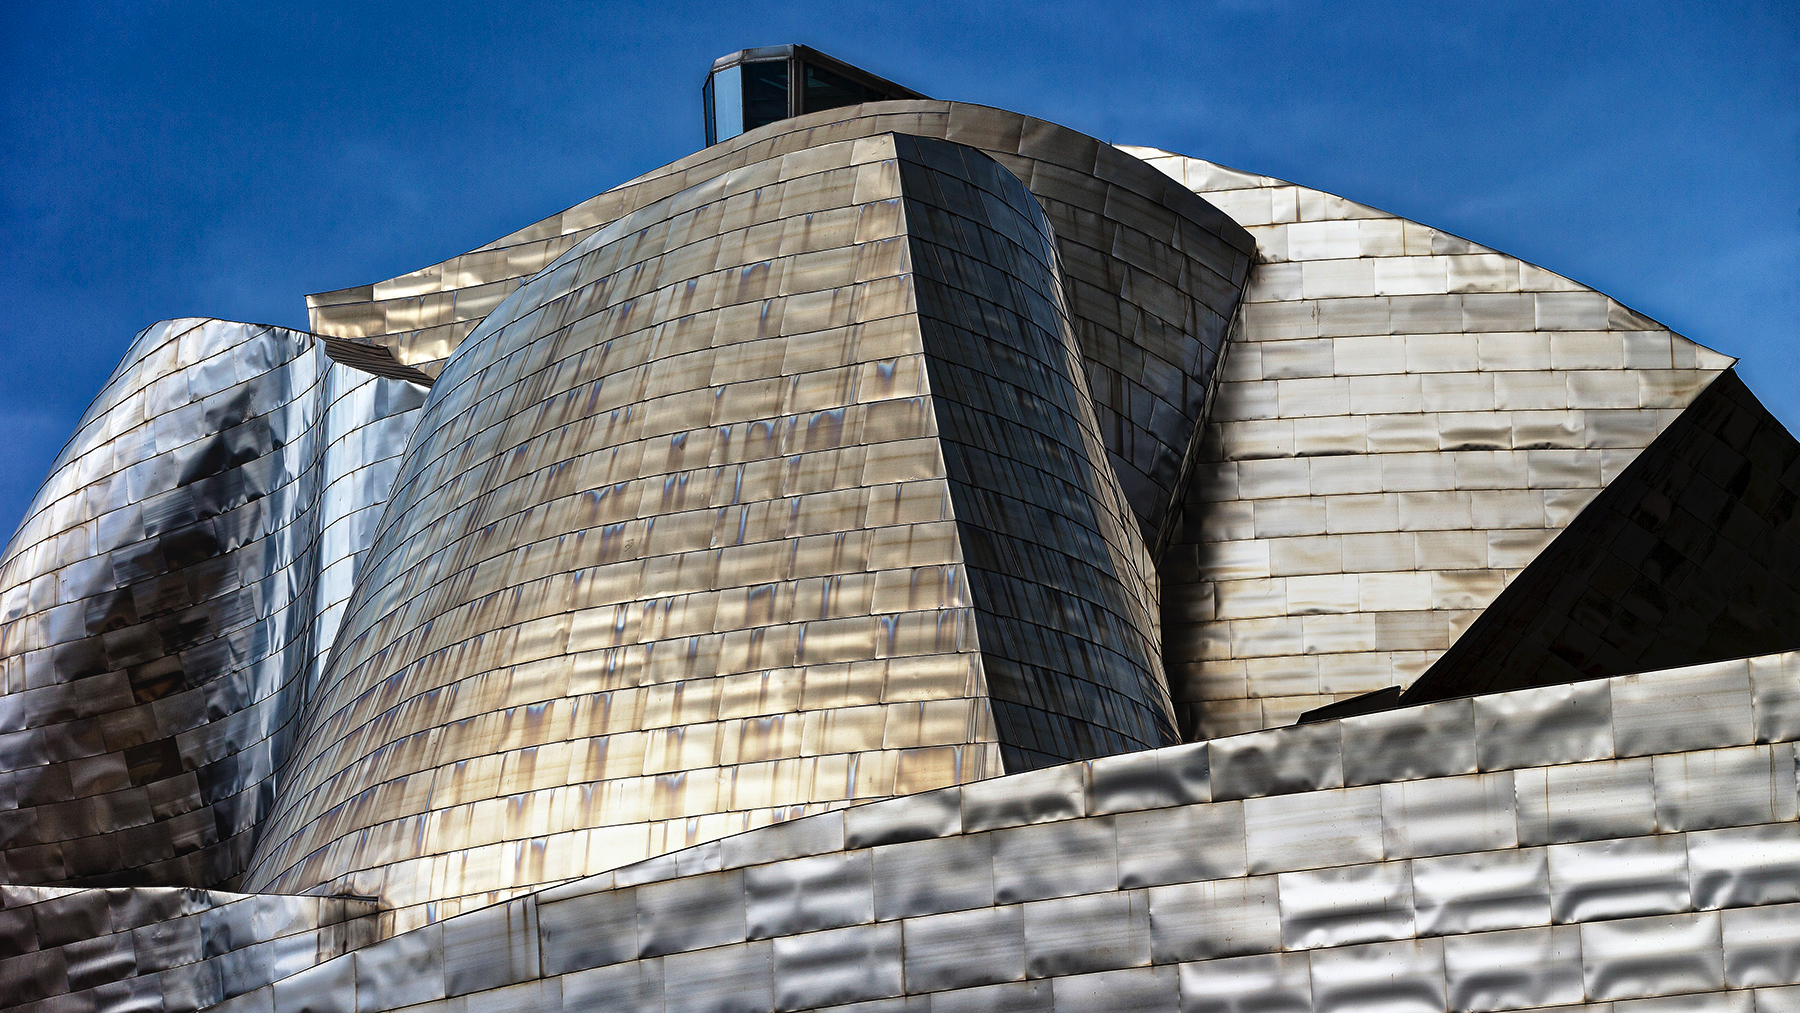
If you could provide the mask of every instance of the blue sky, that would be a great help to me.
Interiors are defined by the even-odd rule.
[[[1792,429],[1800,419],[1800,7],[1787,3],[1304,4],[1239,0],[1175,4],[962,3],[449,3],[13,5],[0,45],[0,379],[0,529],[11,532],[64,439],[136,330],[159,318],[200,315],[305,327],[304,294],[384,279],[472,248],[702,146],[698,88],[712,58],[748,46],[803,42],[928,94],[1026,111],[1116,142],[1150,144],[1319,187],[1458,233],[1594,286],[1704,343],[1741,358],[1745,380]]]

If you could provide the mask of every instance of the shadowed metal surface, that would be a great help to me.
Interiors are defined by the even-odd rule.
[[[418,388],[337,366],[309,334],[262,326],[194,319],[163,322],[141,331],[51,470],[0,564],[0,781],[8,804],[0,812],[7,882],[214,886],[233,883],[244,867],[316,665],[321,664],[422,396]]]
[[[1731,370],[1722,375],[1551,543],[1404,696],[1410,702],[1692,664],[1800,648],[1800,447]]]

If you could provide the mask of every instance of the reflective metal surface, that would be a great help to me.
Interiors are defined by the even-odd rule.
[[[0,843],[5,883],[221,886],[237,882],[272,799],[273,774],[288,753],[302,705],[323,664],[423,396],[420,387],[338,365],[326,343],[304,333],[250,324],[191,319],[160,322],[140,333],[66,445],[0,561]]]
[[[1710,473],[1719,510],[1683,527],[1715,562],[1757,542],[1756,575],[1800,565],[1778,537],[1800,483],[1789,446],[1706,406],[1731,394],[1726,360],[1544,270],[1332,196],[1148,149],[1123,150],[1015,113],[916,99],[809,113],[750,130],[470,254],[389,282],[311,298],[315,335],[216,321],[169,321],[141,334],[67,449],[0,564],[0,883],[0,936],[0,1006],[46,1011],[891,1010],[1800,1010],[1800,651],[1396,707],[1395,693],[1282,728],[1300,710],[1411,681],[1458,639],[1631,462],[1692,466],[1695,451],[1643,453],[1660,434],[1732,430]],[[1582,577],[1617,605],[1687,578],[1623,592]]]
[[[323,1000],[347,988],[368,1011],[435,994],[462,1008],[520,1001],[529,1009],[729,1008],[767,1011],[869,1002],[910,1009],[1496,1010],[1505,1009],[1781,1009],[1800,980],[1800,834],[1789,780],[1780,815],[1741,826],[1690,831],[1662,823],[1652,800],[1641,832],[1622,835],[1608,819],[1565,823],[1566,843],[1532,846],[1524,794],[1500,790],[1504,785],[1593,785],[1589,772],[1642,761],[1606,752],[1591,760],[1423,777],[1358,788],[1296,788],[1240,802],[1150,798],[1097,815],[1096,799],[1116,796],[1089,762],[985,780],[982,790],[1010,789],[1019,806],[977,829],[941,824],[904,840],[846,849],[834,829],[853,813],[883,825],[927,796],[890,799],[747,832],[719,845],[704,845],[411,931],[238,997],[241,1008],[264,1008],[272,991],[305,987]],[[1654,798],[1680,787],[1691,770],[1729,766],[1747,750],[1780,749],[1792,765],[1794,742],[1745,746],[1733,720],[1644,765]],[[1743,661],[1718,670],[1665,672],[1593,683],[1610,695],[1672,697],[1750,669]],[[1505,708],[1522,727],[1541,728],[1563,701],[1525,690]],[[1306,749],[1319,728],[1355,736],[1347,720],[1254,734]],[[1433,800],[1447,800],[1482,830],[1456,835],[1438,828]],[[1126,859],[1147,860],[1153,842],[1174,856],[1160,859],[1166,881],[1145,887]],[[1396,728],[1411,716],[1427,731],[1437,719],[1428,707],[1390,713]],[[1234,745],[1221,741],[1144,753],[1163,759]],[[462,971],[464,951],[487,939],[479,974]],[[1258,838],[1271,826],[1293,828],[1292,837]],[[1418,856],[1422,839],[1449,853]],[[1287,869],[1258,872],[1275,855]]]
[[[1019,181],[974,149],[930,139],[883,135],[806,148],[696,184],[599,230],[504,303],[464,342],[434,385],[337,651],[247,882],[264,891],[340,890],[382,895],[401,925],[821,808],[1177,741],[1160,669],[1153,567],[1130,506],[1110,470],[1064,301],[1051,225]],[[1053,856],[1070,842],[1021,832],[1015,845]],[[964,827],[984,825],[979,788],[963,798]]]
[[[751,164],[769,165],[780,156],[892,131],[946,139],[985,151],[1027,186],[1051,223],[1061,263],[1066,308],[1083,354],[1083,367],[1110,461],[1152,549],[1167,541],[1220,361],[1221,348],[1258,250],[1250,233],[1215,207],[1123,150],[1044,120],[974,104],[918,100],[875,103],[806,114],[769,124],[669,164],[462,256],[383,282],[307,297],[313,331],[387,345],[398,360],[436,376],[453,349],[510,293],[597,229],[698,183],[734,173],[742,185]],[[756,185],[778,181],[770,174],[756,177]]]
[[[1209,737],[1290,722],[1303,710],[1417,679],[1577,513],[1733,360],[1679,336],[1583,285],[1445,233],[1323,192],[1149,148],[1128,148],[1226,212],[1255,235],[1259,262],[1235,325],[1180,534],[1163,560],[1166,660],[1172,691],[1190,736]]]

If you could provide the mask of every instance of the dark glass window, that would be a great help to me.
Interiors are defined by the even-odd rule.
[[[714,93],[715,89],[713,76],[709,75],[703,86],[703,104],[705,145],[710,146],[719,141],[717,126]]]
[[[802,112],[810,112],[881,100],[884,96],[874,90],[840,75],[804,63],[804,92],[802,98]]]
[[[788,117],[788,61],[781,60],[742,64],[743,123],[742,128],[747,131]]]

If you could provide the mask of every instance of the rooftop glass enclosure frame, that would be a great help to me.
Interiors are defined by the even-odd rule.
[[[742,50],[716,59],[702,89],[706,142],[709,146],[768,123],[810,112],[874,101],[927,97],[800,44]]]

